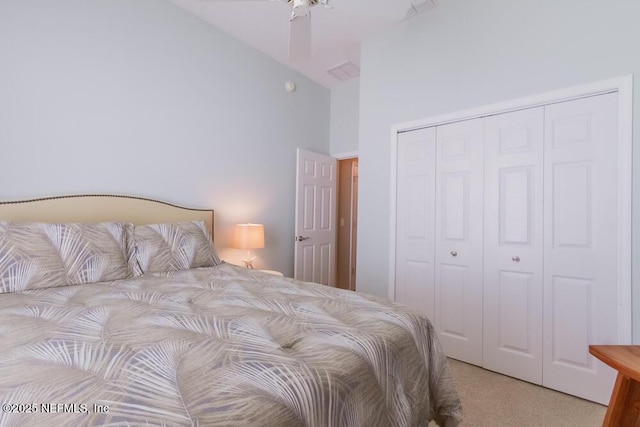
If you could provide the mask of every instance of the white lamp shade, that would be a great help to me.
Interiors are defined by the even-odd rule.
[[[264,225],[248,223],[249,224],[237,224],[235,230],[233,246],[240,249],[253,249],[264,248]]]

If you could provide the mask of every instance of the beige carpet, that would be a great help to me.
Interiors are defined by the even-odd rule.
[[[509,426],[528,427],[526,426],[563,427],[581,426],[579,427],[601,426],[607,409],[605,406],[538,386],[458,361],[449,359],[449,363],[457,386],[465,415],[462,427],[474,427],[489,426],[494,427]]]

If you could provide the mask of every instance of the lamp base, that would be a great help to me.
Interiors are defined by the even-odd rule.
[[[256,257],[255,256],[250,258],[244,259],[241,260],[245,263],[245,268],[249,268],[252,269],[254,268],[252,264],[253,260],[255,260]]]

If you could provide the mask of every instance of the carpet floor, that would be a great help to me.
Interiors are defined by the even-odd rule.
[[[457,386],[465,415],[461,427],[494,427],[511,426],[526,427],[530,426],[559,427],[594,427],[601,426],[608,407],[506,376],[455,360],[448,359]]]

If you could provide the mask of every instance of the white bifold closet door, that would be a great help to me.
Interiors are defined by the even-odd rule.
[[[395,282],[403,284],[395,288],[394,300],[417,308],[426,314],[430,319],[434,319],[434,238],[436,158],[436,131],[434,127],[402,133],[398,137],[397,161],[401,166],[397,172],[396,213],[396,257]]]
[[[619,336],[617,283],[618,175],[617,94],[606,94],[487,117],[485,121],[485,190],[483,367],[604,404],[608,402],[616,372],[591,357],[588,351],[589,344],[613,344],[622,342]]]
[[[436,171],[435,226],[435,310],[434,325],[444,349],[449,356],[472,364],[482,365],[482,329],[483,295],[482,291],[483,245],[483,119],[474,119],[436,127],[436,152],[437,162]]]
[[[615,378],[615,371],[599,362],[587,352],[590,344],[620,344],[619,330],[618,261],[618,163],[617,93],[612,93],[546,106],[545,111],[544,229],[544,365],[543,384],[548,387],[606,404]]]
[[[616,372],[598,361],[587,352],[590,344],[623,344],[628,339],[619,335],[629,327],[621,324],[624,296],[618,294],[620,233],[619,192],[618,93],[608,93],[430,127],[399,134],[397,151],[395,300],[419,308],[431,318],[445,353],[450,357],[597,402],[608,403]]]
[[[483,367],[538,384],[542,383],[543,243],[543,149],[544,107],[529,109],[487,117],[485,121],[485,195],[484,274],[484,324]]]

